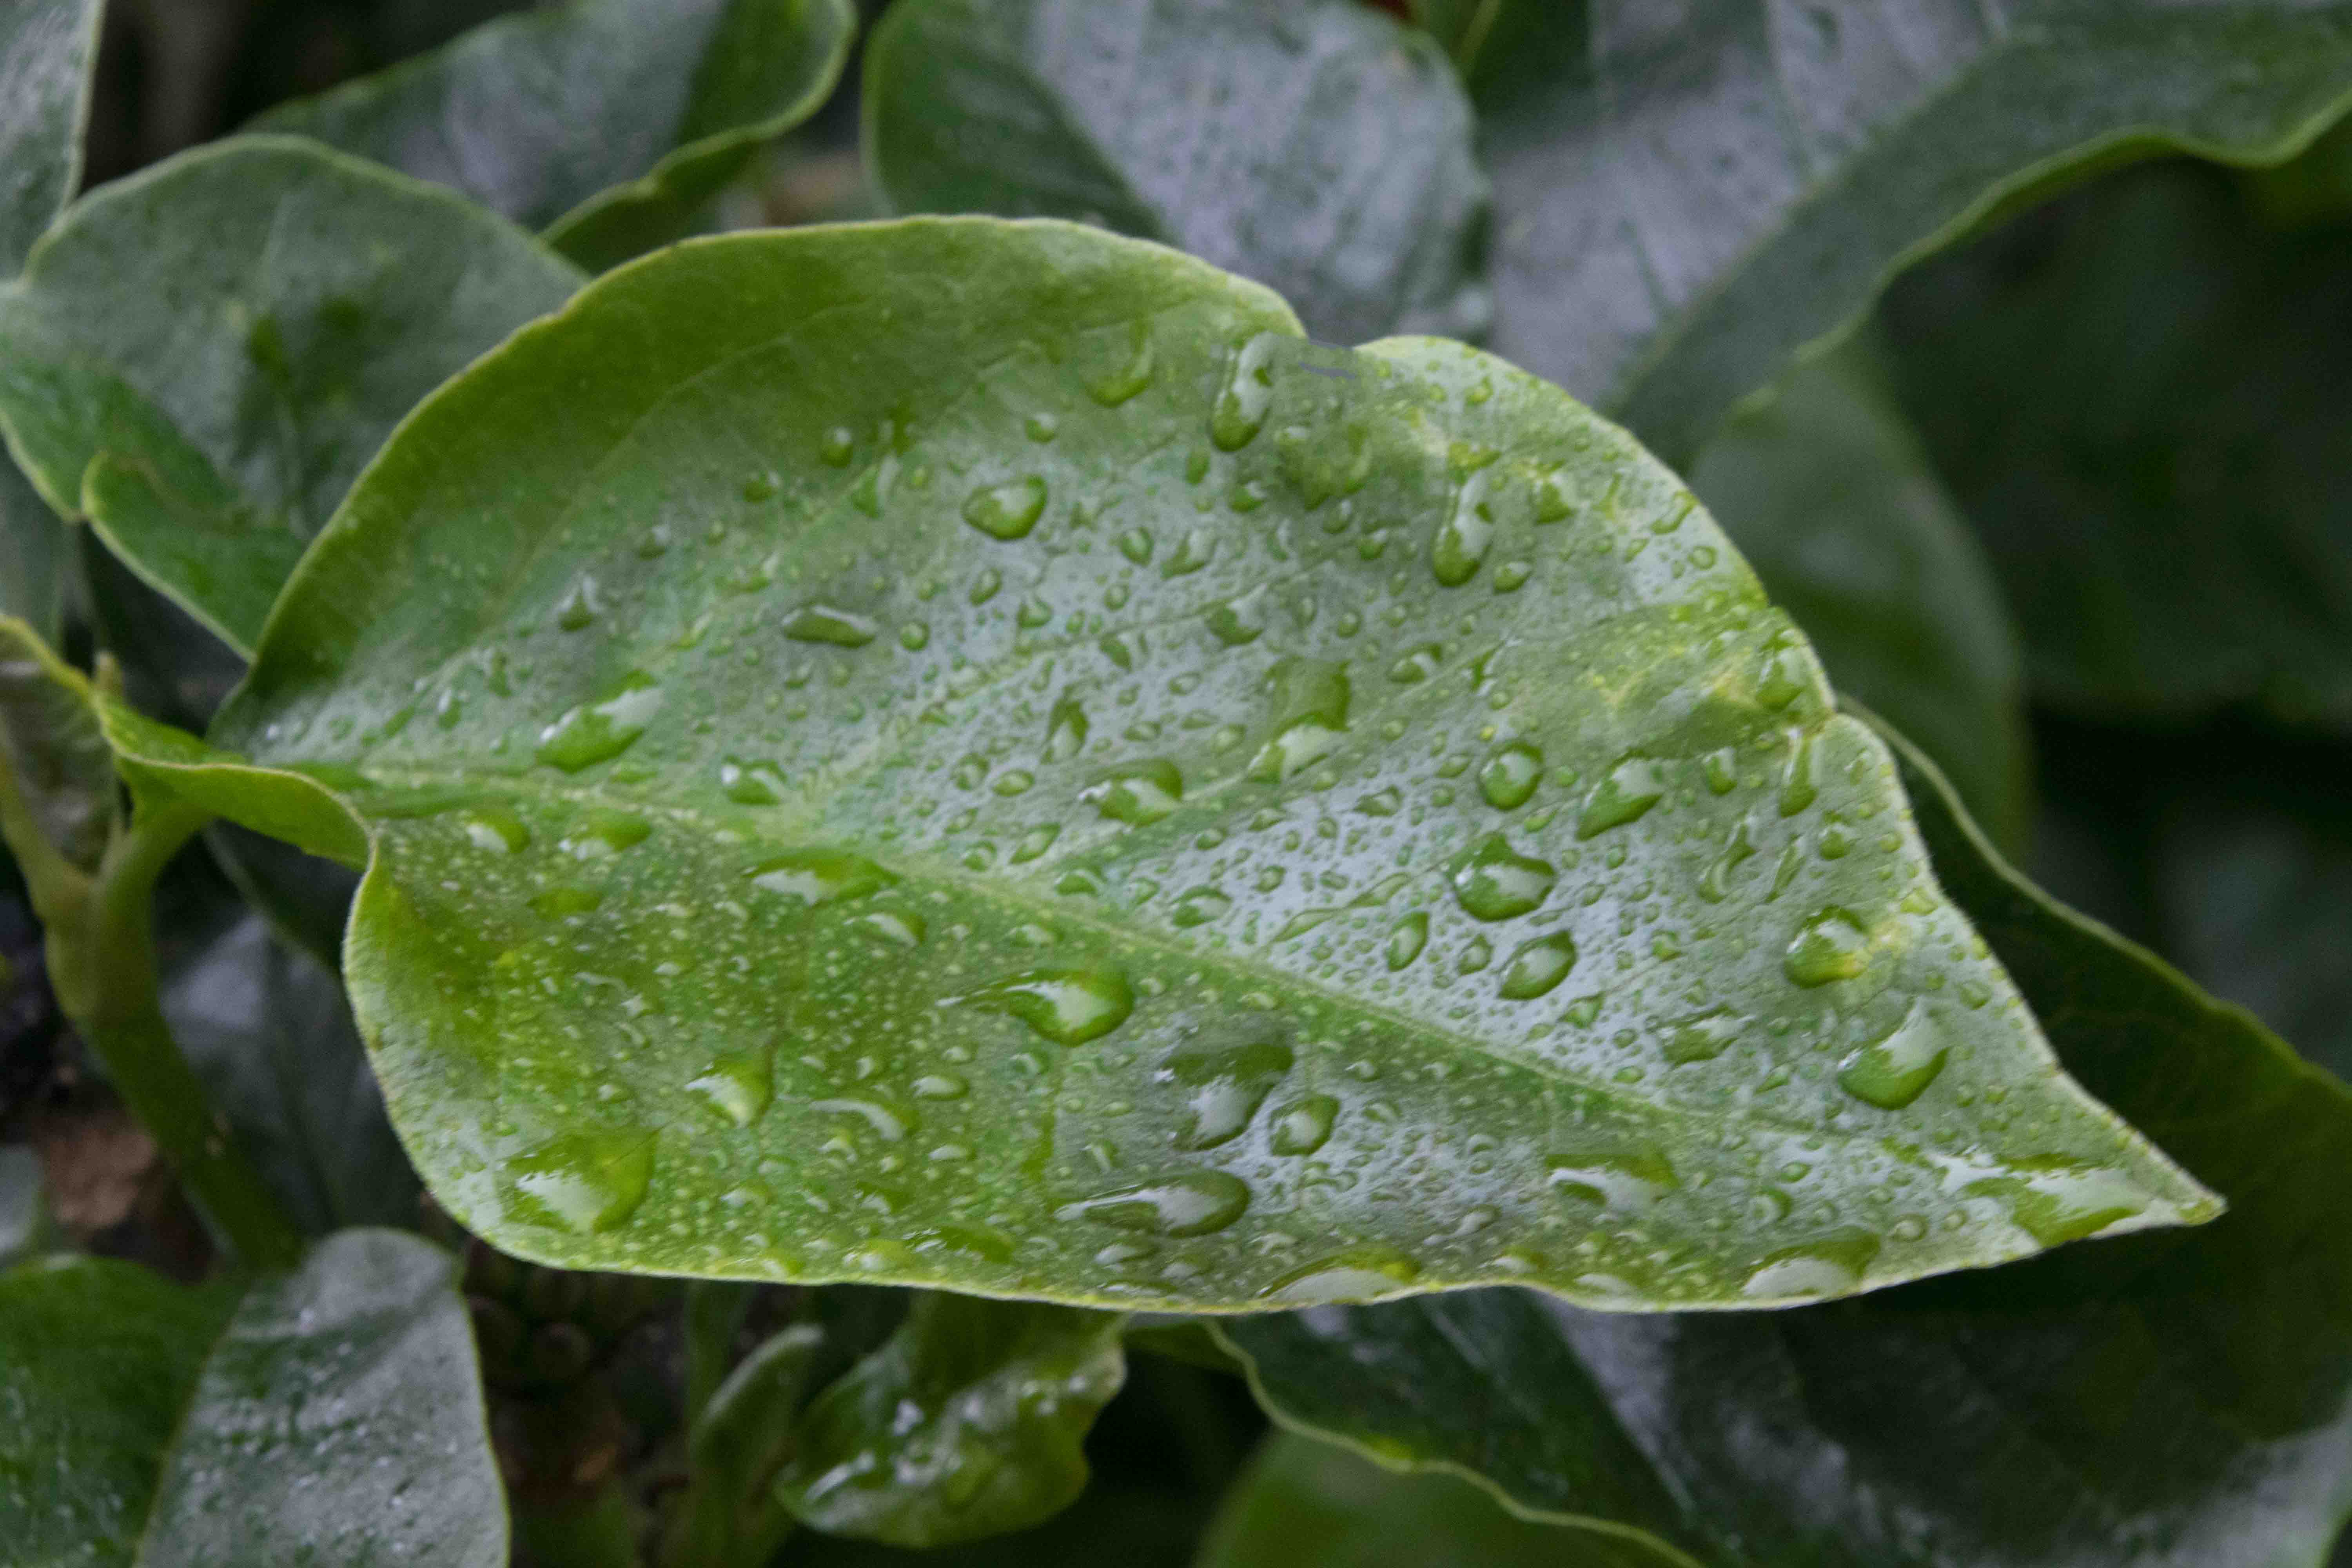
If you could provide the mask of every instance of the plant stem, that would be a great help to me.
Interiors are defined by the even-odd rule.
[[[236,1143],[173,1039],[160,1007],[152,922],[152,891],[164,865],[209,818],[209,813],[180,802],[142,804],[130,827],[110,842],[94,876],[86,876],[51,857],[20,855],[46,931],[46,949],[52,983],[62,1010],[100,1058],[127,1106],[173,1161],[187,1191],[248,1261],[266,1268],[291,1265],[302,1251],[301,1235]]]

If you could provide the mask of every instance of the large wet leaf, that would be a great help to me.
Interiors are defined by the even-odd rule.
[[[1491,1497],[1464,1479],[1441,1474],[1399,1477],[1338,1446],[1283,1432],[1269,1437],[1224,1503],[1196,1562],[1196,1568],[1682,1568],[1681,1561],[1633,1552],[1608,1539],[1515,1518]]]
[[[82,143],[102,0],[16,0],[0,13],[0,277],[16,273],[34,242],[73,194],[82,166]]]
[[[2339,220],[2289,235],[2266,230],[2227,174],[2178,161],[2123,174],[1925,270],[1889,299],[1900,390],[1953,491],[1974,520],[2026,635],[2032,677],[2040,696],[2078,710],[2175,719],[2251,700],[2287,721],[2352,730],[2352,490],[2336,480],[2352,427],[2352,384],[2332,346],[2352,329],[2352,283],[2343,265],[2352,225]]]
[[[898,1333],[819,1396],[797,1424],[794,1452],[775,1480],[776,1494],[800,1521],[824,1531],[916,1547],[940,1546],[1034,1526],[1066,1507],[1085,1487],[1088,1470],[1080,1447],[1097,1411],[1119,1390],[1125,1370],[1118,1314],[929,1292],[918,1296]]]
[[[1276,289],[1316,336],[1348,344],[1399,331],[1475,336],[1489,314],[1481,268],[1486,236],[1486,181],[1473,162],[1470,107],[1441,48],[1356,0],[912,0],[891,10],[866,57],[867,158],[888,199],[901,211],[1073,217],[1166,242]]]
[[[609,265],[683,233],[703,204],[743,170],[758,147],[800,122],[822,104],[840,75],[857,22],[852,0],[577,0],[487,23],[435,53],[261,116],[256,128],[307,135],[467,194],[518,222],[547,230],[556,247],[591,268]]]
[[[1935,759],[1997,842],[2013,846],[2026,825],[2030,790],[2019,639],[1975,536],[1928,467],[1916,437],[1883,392],[1874,359],[1857,345],[1800,371],[1769,403],[1737,416],[1691,468],[1691,486],[1724,526],[1773,599],[1805,629],[1834,684],[1885,716]]]
[[[134,569],[240,649],[250,649],[287,572],[396,422],[435,385],[527,320],[562,305],[581,275],[512,226],[445,193],[296,138],[236,138],[189,153],[87,197],[34,250],[22,280],[0,292],[0,423],[35,484],[59,513],[87,517]]]
[[[2352,1160],[2352,1096],[2234,1007],[2215,1002],[2149,955],[2052,902],[2004,867],[1919,763],[1905,768],[1940,876],[2009,965],[2074,1072],[2230,1199],[2231,1211],[2210,1226],[2100,1243],[2009,1268],[1917,1284],[1853,1301],[1772,1314],[1635,1318],[1589,1313],[1528,1292],[1493,1291],[1240,1321],[1218,1330],[1255,1361],[1255,1375],[1283,1418],[1361,1444],[1390,1462],[1463,1467],[1527,1508],[1639,1529],[1723,1568],[1892,1568],[1910,1564],[2318,1564],[2352,1500],[2352,1230],[2345,1222]]]
[[[217,1563],[439,1563],[492,1568],[508,1561],[504,1503],[487,1435],[467,1318],[446,1255],[413,1237],[352,1230],[321,1242],[299,1269],[187,1289],[128,1263],[85,1258],[21,1267],[0,1279],[0,1515],[8,1520],[0,1562],[14,1568],[69,1563],[146,1567]]]
[[[1496,349],[1620,418],[1670,459],[1690,453],[1740,397],[1782,374],[1800,348],[1849,325],[1894,271],[2073,161],[2168,144],[2243,163],[2286,157],[2341,109],[2352,74],[2352,5],[2278,0],[2038,0],[1988,8],[1916,1],[1773,6],[1745,0],[1664,7],[1640,0],[1570,5],[1503,4],[1476,66],[1483,141],[1496,179]]]
[[[1064,224],[928,219],[696,241],[604,280],[447,386],[407,422],[289,587],[250,679],[214,731],[250,764],[112,711],[147,780],[369,870],[353,912],[345,970],[398,1127],[437,1197],[499,1247],[551,1262],[756,1278],[860,1278],[1118,1305],[1220,1309],[1517,1279],[1626,1307],[1808,1300],[2211,1211],[2206,1196],[2061,1075],[2006,977],[1934,885],[1881,745],[1832,707],[1811,653],[1675,477],[1559,393],[1457,343],[1397,339],[1359,354],[1307,344],[1273,295],[1174,253]]]

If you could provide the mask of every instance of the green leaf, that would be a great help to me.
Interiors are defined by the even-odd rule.
[[[1171,244],[1272,287],[1290,300],[1314,335],[1349,345],[1400,330],[1472,337],[1485,328],[1488,307],[1482,278],[1486,185],[1472,157],[1470,107],[1442,50],[1428,38],[1355,0],[1176,0],[1150,5],[1104,6],[1084,0],[908,0],[889,11],[866,57],[865,107],[867,161],[898,211],[1072,217]]]
[[[247,1563],[505,1564],[508,1556],[503,1500],[489,1447],[467,1318],[446,1256],[413,1237],[354,1230],[321,1241],[299,1269],[186,1289],[128,1263],[87,1258],[20,1268],[0,1278],[0,1510],[10,1521],[0,1564]]]
[[[690,1483],[668,1534],[662,1561],[687,1568],[764,1568],[794,1525],[793,1517],[776,1488],[778,1472],[792,1450],[803,1394],[825,1342],[824,1331],[812,1323],[795,1323],[770,1337],[752,1351],[698,1406],[690,1400]],[[703,1292],[725,1288],[703,1283]]]
[[[820,1531],[915,1547],[947,1545],[1039,1524],[1076,1500],[1088,1475],[1080,1447],[1096,1414],[1118,1391],[1125,1375],[1118,1314],[929,1292],[918,1296],[900,1331],[815,1400],[798,1424],[794,1451],[776,1481],[777,1494],[798,1520]]]
[[[62,624],[63,600],[71,548],[62,524],[5,452],[0,454],[0,614],[25,621],[44,641],[56,642]]]
[[[2227,174],[2177,161],[2110,179],[2048,214],[1924,270],[1888,300],[1899,389],[1955,495],[1975,521],[2025,636],[2036,695],[2071,709],[2174,720],[2250,700],[2286,721],[2352,731],[2352,604],[2344,592],[2343,539],[2352,523],[2352,492],[2333,479],[2352,427],[2352,409],[2330,342],[2352,325],[2352,292],[2342,262],[2352,227],[2341,222],[2286,236],[2263,230]]]
[[[2293,154],[2343,108],[2352,70],[2352,5],[2255,0],[2183,5],[2151,0],[2033,0],[1995,8],[1826,4],[1791,11],[1743,2],[1668,12],[1625,5],[1507,5],[1482,52],[1478,96],[1496,212],[1495,349],[1611,413],[1671,460],[1693,451],[1740,397],[1789,370],[1800,350],[1852,324],[1892,273],[2071,165],[2174,147],[2238,163],[2274,162]]]
[[[1285,1433],[1269,1437],[1213,1523],[1194,1568],[1430,1568],[1433,1564],[1475,1564],[1496,1568],[1681,1568],[1686,1560],[1628,1546],[1622,1541],[1516,1518],[1472,1483],[1440,1473],[1397,1476],[1338,1446]]]
[[[1997,842],[2014,847],[2026,826],[2031,794],[2019,641],[1979,545],[1927,465],[1915,435],[1885,396],[1874,358],[1852,348],[1801,370],[1772,401],[1738,415],[1690,469],[1691,485],[1739,548],[1769,594],[1805,628],[1835,686],[1884,714],[1937,761]]]
[[[2320,1563],[2351,1500],[2344,1481],[2352,1433],[2352,1243],[2343,1197],[2352,1184],[2352,1096],[2234,1007],[2214,1002],[2153,957],[2050,900],[2003,865],[1915,752],[1904,769],[1940,876],[2016,977],[2072,1070],[2230,1200],[2230,1213],[2207,1228],[2130,1237],[1826,1306],[1773,1314],[1636,1318],[1588,1313],[1525,1292],[1483,1291],[1370,1308],[1240,1320],[1217,1331],[1255,1363],[1255,1378],[1284,1420],[1364,1445],[1391,1462],[1454,1465],[1484,1478],[1524,1508],[1643,1530],[1725,1568],[1877,1568],[1949,1563]]]
[[[1560,394],[1460,344],[1397,339],[1359,354],[1307,344],[1272,295],[1171,252],[1063,224],[929,219],[698,240],[608,278],[451,384],[410,418],[289,586],[247,687],[206,747],[111,709],[116,738],[152,783],[351,864],[367,858],[344,967],[397,1124],[437,1198],[502,1249],[577,1268],[931,1285],[1101,1305],[1212,1310],[1517,1280],[1630,1307],[1801,1300],[2016,1256],[2094,1230],[2205,1218],[2210,1200],[2060,1075],[2005,977],[1935,888],[1879,742],[1833,710],[1811,654],[1674,476]]]
[[[191,152],[84,198],[34,250],[20,283],[0,293],[0,424],[35,485],[60,513],[88,517],[131,566],[243,652],[250,650],[286,574],[394,426],[432,387],[529,319],[561,306],[580,274],[508,224],[444,193],[299,140],[236,137]]]
[[[15,0],[0,16],[0,277],[16,273],[34,242],[68,200],[79,179],[102,0]]]
[[[119,795],[112,751],[103,732],[85,679],[58,659],[30,626],[20,621],[0,616],[0,797],[11,795],[27,818],[26,826],[65,864],[84,874],[96,871],[119,818]]]
[[[413,1226],[418,1183],[387,1121],[382,1100],[335,972],[276,938],[259,914],[215,908],[208,921],[183,918],[177,924],[182,938],[201,931],[194,950],[167,965],[159,999],[171,1031],[217,1108],[290,1216],[310,1235],[353,1225]]]
[[[682,234],[703,203],[740,174],[758,148],[809,117],[832,92],[857,26],[852,0],[575,0],[488,23],[434,53],[321,95],[269,110],[255,128],[306,135],[465,193],[521,224],[548,230],[551,243],[593,270]]]

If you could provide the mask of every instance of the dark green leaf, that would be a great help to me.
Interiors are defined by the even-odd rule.
[[[2239,162],[2269,162],[2292,153],[2342,108],[2352,76],[2352,4],[2284,0],[2032,0],[1994,7],[1845,0],[1790,9],[1736,0],[1680,9],[1615,0],[1596,5],[1507,4],[1479,60],[1483,134],[1496,187],[1496,349],[1611,413],[1672,460],[1695,449],[1739,397],[1783,374],[1800,349],[1851,324],[1891,273],[2073,161],[2175,146]]]
[[[549,230],[550,242],[592,268],[609,265],[680,234],[703,203],[740,174],[758,147],[805,119],[828,97],[845,59],[857,18],[851,0],[577,0],[487,23],[436,53],[261,116],[256,128],[307,135],[467,194],[520,223]]]
[[[310,1234],[353,1225],[409,1226],[416,1216],[417,1181],[394,1137],[337,975],[316,959],[285,945],[257,913],[216,911],[195,951],[169,966],[163,982],[161,1003],[175,1040],[280,1203]]]
[[[2016,977],[2073,1071],[2230,1199],[2230,1213],[2209,1227],[2094,1244],[2010,1268],[1912,1285],[1849,1302],[1774,1314],[1634,1318],[1588,1313],[1527,1293],[1494,1291],[1237,1321],[1221,1331],[1256,1362],[1255,1375],[1285,1419],[1368,1444],[1398,1461],[1460,1465],[1533,1510],[1585,1514],[1655,1532],[1716,1564],[1873,1568],[1916,1564],[2318,1564],[2347,1510],[2352,1420],[2352,1234],[2343,1210],[2352,1182],[2352,1096],[2234,1007],[2214,1002],[2151,956],[2052,902],[2004,867],[1916,756],[1904,767],[1940,877]]]
[[[817,1398],[798,1424],[793,1455],[777,1479],[778,1496],[802,1522],[825,1531],[910,1546],[945,1545],[1037,1525],[1075,1500],[1087,1480],[1081,1444],[1097,1411],[1118,1392],[1125,1373],[1118,1315],[1076,1309],[927,1292],[919,1296],[898,1334]]]
[[[1807,631],[1833,683],[1886,716],[1937,762],[1997,842],[2014,847],[2026,825],[2030,786],[2018,639],[1976,540],[1928,468],[1914,434],[1884,396],[1874,360],[1855,347],[1801,370],[1771,402],[1737,416],[1691,468],[1691,484],[1748,561],[1769,595]]]
[[[56,642],[59,632],[71,547],[63,525],[5,452],[0,452],[0,616],[14,616],[26,623],[44,641]]]
[[[8,1521],[0,1563],[13,1568],[70,1563],[134,1565],[321,1563],[342,1568],[408,1563],[502,1568],[508,1558],[503,1501],[488,1440],[465,1306],[452,1287],[450,1259],[425,1242],[388,1232],[352,1231],[322,1241],[299,1270],[186,1289],[127,1263],[88,1258],[18,1268],[0,1282],[0,1515]]]
[[[184,154],[87,197],[36,247],[18,284],[0,292],[0,422],[36,485],[59,512],[88,517],[133,567],[242,650],[250,648],[292,563],[398,420],[432,387],[527,320],[562,305],[580,274],[511,226],[444,193],[295,138],[236,138]]]
[[[475,1232],[542,1261],[694,1274],[942,1285],[1101,1305],[1222,1308],[1522,1280],[1623,1306],[1801,1300],[2020,1255],[2093,1231],[2204,1217],[2210,1200],[2060,1075],[2005,977],[1933,887],[1882,747],[1832,708],[1811,654],[1674,476],[1560,394],[1460,344],[1396,339],[1359,355],[1307,344],[1273,295],[1171,252],[1063,224],[927,219],[697,241],[608,278],[459,378],[415,414],[312,552],[215,737],[247,764],[115,710],[119,737],[153,783],[370,870],[353,913],[345,969],[398,1125],[438,1197]]]
[[[2264,231],[2227,174],[2179,161],[2120,175],[1922,272],[1888,300],[1900,391],[1955,495],[1976,522],[2024,633],[2036,694],[2074,709],[2177,718],[2249,700],[2290,721],[2352,730],[2352,489],[2337,479],[2352,428],[2352,390],[2334,345],[2352,332],[2351,223],[2336,222],[2288,236]]]
[[[1196,1563],[1196,1568],[1681,1568],[1687,1561],[1589,1531],[1570,1531],[1515,1517],[1475,1485],[1438,1472],[1400,1477],[1340,1447],[1286,1433],[1270,1437],[1225,1504]]]
[[[86,874],[96,870],[118,819],[118,791],[111,749],[101,731],[85,679],[63,664],[25,622],[0,616],[0,800],[12,794],[27,817],[26,826],[67,864]]]
[[[1471,337],[1483,330],[1489,307],[1480,270],[1486,235],[1486,182],[1472,160],[1470,108],[1439,47],[1357,0],[1150,0],[1114,6],[1076,0],[908,0],[891,10],[866,57],[867,157],[886,194],[900,211],[1073,217],[1174,245],[1281,291],[1317,337],[1351,344],[1399,330]]]
[[[81,170],[82,143],[102,0],[13,0],[0,14],[0,278],[16,273],[37,237],[72,195]]]
[[[775,1483],[793,1446],[803,1396],[825,1342],[824,1331],[811,1323],[795,1323],[770,1337],[745,1357],[692,1415],[689,1440],[690,1484],[670,1529],[662,1561],[686,1568],[764,1568],[793,1527],[794,1520]],[[704,1281],[698,1289],[705,1292],[730,1289]]]

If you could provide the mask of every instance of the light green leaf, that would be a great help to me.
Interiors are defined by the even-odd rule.
[[[36,239],[70,198],[82,169],[82,147],[102,0],[13,0],[0,14],[0,276],[15,274]]]
[[[68,1563],[162,1568],[168,1564],[317,1562],[349,1568],[408,1562],[491,1568],[508,1561],[504,1505],[488,1437],[464,1304],[451,1285],[451,1260],[425,1242],[390,1232],[348,1231],[320,1242],[299,1269],[188,1289],[118,1260],[82,1259],[19,1268],[0,1279],[0,1513],[8,1520],[0,1562],[11,1568]]]
[[[33,482],[61,514],[86,516],[136,570],[241,650],[250,650],[287,572],[394,425],[431,388],[526,320],[559,307],[581,280],[575,269],[503,221],[434,189],[298,139],[234,138],[182,155],[88,196],[34,249],[22,280],[0,293],[0,425]]]
[[[2014,847],[2027,824],[2031,788],[2019,641],[1979,545],[1927,465],[1916,436],[1885,397],[1874,358],[1855,346],[1800,371],[1771,402],[1737,416],[1691,468],[1691,486],[1722,523],[1769,593],[1807,632],[1834,684],[1885,716],[1934,758],[1999,843]]]
[[[1801,348],[1847,328],[1895,270],[2074,163],[2174,147],[2243,163],[2284,159],[2325,126],[2352,96],[2352,4],[2285,0],[2032,0],[1993,7],[1852,0],[1792,8],[1734,0],[1684,8],[1606,0],[1591,5],[1507,4],[1482,49],[1476,89],[1496,197],[1496,350],[1617,416],[1671,461],[1694,450],[1740,397],[1782,375]]]
[[[2094,1231],[2205,1218],[2210,1200],[2061,1075],[2006,979],[1934,886],[1880,744],[1832,708],[1811,653],[1675,477],[1559,393],[1459,344],[1397,339],[1359,354],[1307,344],[1273,295],[1171,252],[1063,224],[931,219],[699,240],[608,278],[454,382],[414,415],[304,563],[215,740],[248,762],[110,710],[115,736],[150,782],[352,864],[367,859],[344,965],[398,1127],[437,1198],[503,1249],[581,1268],[934,1285],[1102,1305],[1215,1310],[1519,1280],[1628,1307],[1800,1300],[2015,1256]]]
[[[889,12],[866,54],[865,107],[867,161],[898,211],[1069,217],[1171,244],[1272,287],[1289,300],[1314,335],[1348,345],[1396,331],[1475,336],[1489,313],[1482,278],[1486,185],[1472,157],[1470,107],[1442,50],[1428,38],[1354,0],[908,0]]]
[[[386,1120],[382,1100],[334,971],[277,938],[257,913],[214,909],[208,920],[182,919],[178,935],[196,938],[194,951],[167,966],[160,1001],[174,1038],[263,1177],[290,1216],[310,1235],[352,1225],[410,1226],[416,1217],[417,1181]]]
[[[2352,283],[2344,266],[2352,222],[2321,226],[2289,236],[2263,230],[2231,175],[2180,161],[2127,173],[1925,270],[1888,299],[1898,389],[1955,495],[1975,522],[2026,637],[2031,679],[2040,698],[2073,710],[2174,721],[2250,701],[2284,721],[2352,732],[2352,585],[2344,546],[2352,534],[2352,489],[2336,481],[2352,416],[2334,341],[2352,324]]]
[[[2048,900],[2001,863],[1915,752],[1904,771],[1940,875],[2046,1021],[2069,1068],[2230,1199],[2230,1213],[2203,1229],[2137,1237],[1822,1307],[1769,1314],[1636,1318],[1585,1312],[1526,1292],[1491,1291],[1235,1321],[1216,1331],[1255,1362],[1254,1376],[1284,1420],[1364,1446],[1391,1462],[1448,1465],[1479,1475],[1523,1507],[1646,1531],[1721,1568],[1924,1568],[1934,1565],[2321,1563],[2352,1498],[2352,1096],[2234,1007],[2213,1001],[2150,955]]]
[[[1096,1414],[1118,1391],[1125,1375],[1118,1315],[1082,1310],[927,1292],[917,1297],[906,1321],[891,1340],[816,1398],[798,1425],[793,1455],[776,1479],[777,1495],[801,1521],[824,1531],[919,1547],[945,1545],[1034,1526],[1066,1507],[1085,1487],[1087,1470],[1080,1447]]]
[[[832,92],[857,26],[852,0],[573,0],[485,24],[436,52],[324,94],[269,110],[255,128],[310,136],[470,195],[520,223],[548,230],[551,243],[593,270],[682,234],[702,205],[742,171],[758,147],[808,118]]]
[[[1685,1568],[1687,1560],[1601,1536],[1515,1518],[1488,1495],[1462,1479],[1433,1473],[1400,1477],[1339,1446],[1278,1432],[1268,1438],[1221,1510],[1196,1562],[1196,1568]]]

